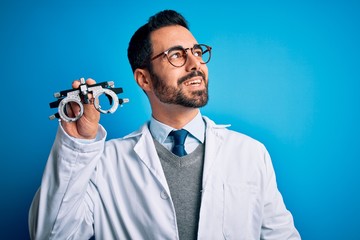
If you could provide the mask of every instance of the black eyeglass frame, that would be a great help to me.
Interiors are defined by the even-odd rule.
[[[209,62],[211,58],[211,53],[212,47],[209,46],[204,44],[193,44],[195,45],[191,48],[184,48],[181,46],[174,46],[161,53],[157,54],[156,56],[152,57],[150,61],[152,61],[160,57],[165,55],[168,61],[172,66],[177,67],[181,67],[185,65],[187,61],[188,57],[188,50],[191,50],[191,53],[195,56],[194,48],[195,49],[202,49],[202,47],[205,47],[207,49],[201,53],[203,54],[209,52],[209,57],[207,61],[206,62],[200,61],[201,64],[205,64]],[[179,66],[173,64],[170,60],[168,54],[171,50],[182,49],[185,53],[186,58],[183,64]]]

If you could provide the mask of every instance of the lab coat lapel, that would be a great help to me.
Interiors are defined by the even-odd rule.
[[[169,193],[169,189],[160,160],[158,156],[152,136],[146,123],[141,129],[140,133],[140,137],[134,148],[134,150],[142,162],[157,179],[162,185],[165,190]]]
[[[206,122],[206,126],[205,145],[205,157],[203,175],[203,189],[205,189],[207,183],[208,177],[210,174],[215,163],[219,157],[219,153],[222,145],[224,141],[224,136],[222,135],[226,133],[220,130],[231,125],[217,125],[211,120],[206,117],[203,117]]]

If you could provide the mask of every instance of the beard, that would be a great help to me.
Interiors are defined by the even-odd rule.
[[[169,104],[173,104],[180,105],[185,107],[198,108],[202,107],[206,105],[208,101],[208,83],[205,82],[205,75],[200,71],[194,71],[187,75],[179,79],[178,79],[177,83],[178,87],[175,87],[167,85],[166,82],[157,75],[151,70],[149,72],[151,77],[154,88],[154,92],[155,94],[161,102]],[[186,95],[183,88],[180,86],[183,82],[195,76],[201,76],[205,84],[205,90],[200,90],[189,92],[190,96]]]

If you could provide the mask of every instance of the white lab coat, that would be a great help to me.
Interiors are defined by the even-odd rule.
[[[29,215],[29,226],[32,239],[87,239],[94,233],[97,240],[124,239],[178,239],[176,216],[168,185],[147,124],[143,125],[140,130],[122,138],[105,142],[106,132],[100,127],[100,141],[88,144],[79,143],[68,136],[59,128],[42,180],[41,187],[34,198]],[[205,157],[202,195],[198,234],[198,239],[244,239],[248,240],[267,239],[301,239],[294,225],[292,216],[285,206],[277,188],[275,176],[270,157],[262,144],[242,134],[226,129],[226,126],[218,125],[205,117],[206,124]]]

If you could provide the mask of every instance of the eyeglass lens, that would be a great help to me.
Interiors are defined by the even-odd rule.
[[[184,65],[187,59],[187,54],[191,54],[186,51],[191,51],[194,56],[202,63],[207,63],[210,59],[210,51],[206,45],[196,44],[193,48],[189,49],[185,49],[179,46],[180,47],[175,47],[171,49],[169,49],[167,53],[167,57],[170,63],[175,66],[180,67]]]

